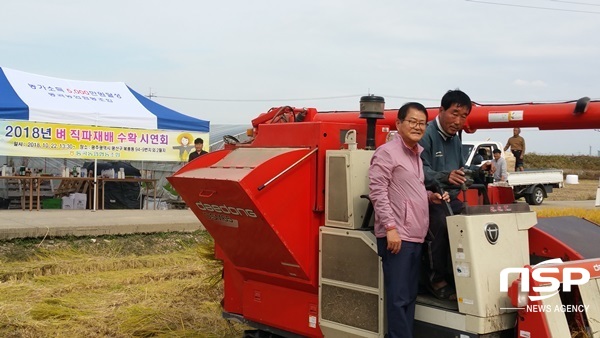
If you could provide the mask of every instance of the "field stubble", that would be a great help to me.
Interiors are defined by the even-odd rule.
[[[205,231],[191,234],[173,233],[146,235],[115,236],[100,238],[67,238],[47,240],[41,243],[37,240],[16,240],[3,242],[0,247],[0,336],[7,337],[240,337],[243,326],[222,320],[220,302],[222,295],[221,264],[213,258],[213,241]]]

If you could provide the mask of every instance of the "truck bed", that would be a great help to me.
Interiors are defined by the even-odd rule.
[[[563,170],[537,170],[517,172],[508,172],[508,182],[510,186],[519,186],[535,184],[551,185],[555,185],[558,187],[563,187]]]

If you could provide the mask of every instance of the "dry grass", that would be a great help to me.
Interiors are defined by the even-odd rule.
[[[205,258],[212,249],[212,241],[205,231],[192,234],[139,235],[101,238],[55,239],[37,247],[38,242],[21,240],[1,243],[0,255],[0,336],[7,337],[239,337],[243,328],[222,319],[220,302],[222,295],[222,286],[220,282],[221,264],[214,260]]]
[[[551,168],[563,170],[565,175],[570,174],[576,174],[581,179],[597,180],[600,176],[600,157],[596,156],[574,155],[540,155],[533,153],[526,153],[524,161],[525,169],[547,169]]]
[[[587,209],[571,208],[541,208],[536,210],[537,216],[540,217],[550,217],[573,216],[583,218],[599,225],[600,227],[600,210]]]
[[[558,189],[554,189],[552,193],[548,194],[547,200],[552,201],[570,201],[591,200],[595,200],[598,186],[599,183],[598,180],[583,180],[579,179],[579,184],[565,184],[563,188]]]

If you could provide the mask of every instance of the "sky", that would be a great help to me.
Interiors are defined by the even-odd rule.
[[[360,97],[369,94],[384,96],[387,108],[398,108],[405,102],[418,101],[429,107],[439,106],[440,98],[448,89],[460,88],[478,103],[541,102],[575,100],[584,96],[600,100],[600,1],[514,0],[479,1],[455,0],[356,0],[254,1],[228,0],[215,1],[191,0],[106,0],[93,2],[69,0],[23,0],[3,2],[0,24],[0,66],[47,76],[84,81],[124,82],[133,89],[172,109],[219,124],[249,124],[253,118],[275,106],[315,107],[319,110],[358,110]],[[572,131],[537,131],[534,127],[522,130],[529,151],[544,154],[600,154],[600,132],[594,130]],[[512,129],[497,129],[464,136],[468,140],[496,140],[504,143],[512,133]]]

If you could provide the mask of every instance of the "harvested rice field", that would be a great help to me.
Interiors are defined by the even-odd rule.
[[[222,295],[221,264],[213,259],[213,241],[205,231],[193,233],[170,233],[146,235],[110,236],[99,238],[67,238],[39,240],[13,240],[0,243],[0,337],[240,337],[244,328],[237,324],[228,322],[221,318],[220,302]]]

